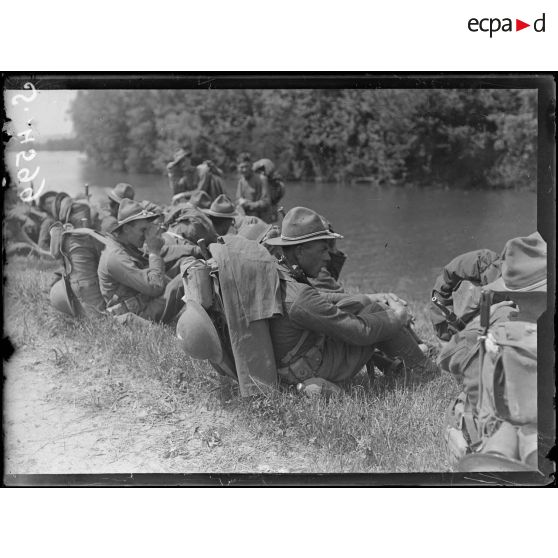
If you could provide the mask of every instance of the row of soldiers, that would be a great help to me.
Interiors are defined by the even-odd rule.
[[[50,225],[50,252],[64,263],[62,277],[52,288],[51,299],[57,308],[77,316],[108,314],[124,324],[152,321],[175,324],[186,352],[198,358],[208,358],[219,372],[233,376],[239,383],[241,395],[251,395],[278,381],[295,385],[305,393],[338,393],[339,385],[366,369],[370,373],[405,373],[408,378],[431,379],[442,369],[454,374],[464,389],[449,408],[444,433],[451,461],[460,469],[521,467],[536,468],[536,344],[537,318],[546,309],[546,244],[538,233],[509,240],[501,255],[486,249],[460,255],[444,267],[433,288],[431,319],[442,348],[436,365],[414,332],[406,302],[393,293],[347,294],[338,278],[346,256],[335,245],[341,237],[324,217],[308,207],[292,207],[280,224],[268,223],[255,215],[247,215],[222,192],[211,203],[205,191],[192,190],[164,211],[148,201],[136,202],[133,186],[120,184],[108,193],[112,206],[101,220],[100,232],[84,225],[93,221],[88,204],[61,194],[43,196],[38,206],[47,209],[56,223]],[[209,269],[209,297],[195,296],[199,269]]]
[[[334,391],[337,384],[351,378],[367,366],[373,370],[373,359],[381,352],[389,365],[399,365],[416,375],[436,373],[436,366],[425,354],[425,346],[420,344],[410,325],[411,317],[405,302],[393,293],[347,294],[338,279],[346,256],[334,245],[340,236],[323,217],[309,208],[297,207],[289,211],[279,226],[239,210],[253,211],[256,206],[250,205],[243,189],[248,168],[241,165],[240,203],[236,204],[220,193],[209,206],[205,190],[192,190],[186,201],[178,198],[166,211],[147,201],[136,201],[132,185],[119,184],[108,193],[109,211],[100,217],[100,228],[83,226],[94,221],[88,204],[63,194],[45,194],[40,201],[40,207],[48,207],[53,222],[50,226],[50,252],[64,263],[62,277],[52,286],[51,299],[56,307],[76,315],[108,314],[125,324],[144,320],[173,323],[184,309],[184,270],[196,260],[212,260],[211,249],[219,242],[227,246],[231,238],[244,239],[238,260],[244,266],[238,273],[250,273],[248,260],[271,265],[271,275],[247,275],[247,282],[240,286],[250,292],[259,283],[276,285],[270,290],[264,286],[261,297],[251,297],[250,306],[266,305],[274,310],[267,316],[277,371],[289,383],[307,382],[319,377],[321,387]],[[252,393],[256,386],[240,384],[243,395]]]

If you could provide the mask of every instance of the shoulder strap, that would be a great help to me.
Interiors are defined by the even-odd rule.
[[[280,361],[282,365],[286,365],[290,363],[291,360],[296,354],[302,346],[310,334],[310,330],[305,330],[302,334],[298,342]]]
[[[165,233],[166,234],[172,237],[182,240],[184,240],[184,238],[180,235],[171,231],[166,230]]]
[[[474,410],[467,396],[464,403],[463,420],[463,425],[469,436],[471,444],[471,446],[477,446],[481,439],[478,431],[478,427],[477,422],[475,419]]]
[[[64,232],[64,234],[84,234],[89,236],[97,240],[106,246],[110,242],[107,238],[99,233],[91,229],[87,228],[73,228]]]

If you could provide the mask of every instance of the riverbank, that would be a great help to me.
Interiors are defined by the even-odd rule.
[[[357,376],[338,400],[309,400],[290,391],[280,391],[251,400],[240,399],[235,383],[221,377],[205,363],[189,359],[178,347],[172,330],[158,324],[136,329],[120,327],[108,319],[76,321],[57,312],[48,303],[48,290],[55,264],[33,258],[13,257],[5,267],[5,332],[17,350],[4,368],[5,474],[60,473],[133,473],[146,472],[179,473],[213,472],[228,473],[320,473],[448,471],[440,434],[444,410],[457,385],[445,374],[424,385],[409,386],[403,380],[393,383],[380,378],[371,383],[366,375]],[[425,316],[426,305],[409,302],[417,318],[417,331],[427,342],[434,340]]]

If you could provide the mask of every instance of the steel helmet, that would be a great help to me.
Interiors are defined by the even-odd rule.
[[[460,460],[457,467],[459,472],[492,471],[504,471],[509,470],[513,471],[532,470],[532,467],[520,461],[518,433],[517,429],[510,423],[506,422],[502,422],[498,430],[490,437],[486,440],[481,451],[477,453],[468,454]]]
[[[200,304],[193,300],[187,300],[185,303],[185,308],[177,323],[176,333],[180,346],[184,352],[194,359],[206,359],[217,364],[221,363],[223,359],[223,353],[221,343],[216,329],[207,313]]]
[[[52,305],[59,311],[73,316],[75,315],[71,301],[67,291],[65,280],[61,277],[52,287],[50,291],[50,300]]]

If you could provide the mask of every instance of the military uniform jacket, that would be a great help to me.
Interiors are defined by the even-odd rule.
[[[467,324],[480,310],[480,294],[483,286],[497,279],[501,273],[500,268],[501,262],[499,254],[488,249],[482,249],[462,254],[456,257],[443,268],[434,285],[434,290],[438,292],[439,301],[449,310],[453,312]],[[431,302],[430,309],[430,319],[437,336],[447,341],[451,335],[444,314],[435,304]],[[499,302],[506,299],[505,295],[494,294],[492,302]]]
[[[162,256],[150,253],[147,259],[139,250],[121,244],[115,238],[110,238],[100,258],[98,270],[100,291],[108,304],[115,295],[120,301],[140,294],[147,299],[161,296],[164,292],[166,284],[165,269],[165,264]]]
[[[241,197],[249,201],[244,208],[245,214],[257,216],[267,222],[271,214],[271,200],[268,179],[254,173],[247,179],[243,176],[240,177],[237,187],[236,198],[237,202]]]
[[[391,311],[375,303],[371,303],[365,295],[349,295],[342,293],[321,293],[310,285],[298,282],[289,275],[285,267],[279,265],[283,311],[283,316],[277,316],[270,320],[270,329],[275,356],[278,367],[283,366],[282,359],[296,347],[305,332],[309,332],[304,342],[292,357],[292,362],[317,345],[322,346],[322,359],[315,375],[335,382],[348,379],[358,372],[370,358],[374,350],[374,345],[386,340],[399,331],[399,327]]]

